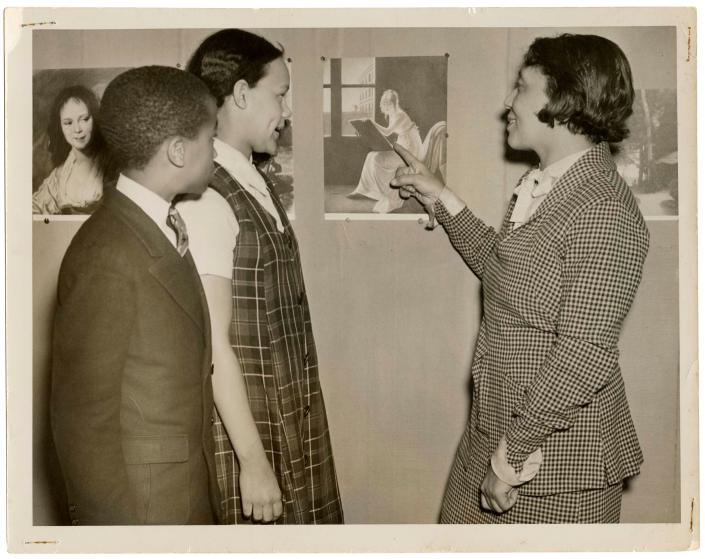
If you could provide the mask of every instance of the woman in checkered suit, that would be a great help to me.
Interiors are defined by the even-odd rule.
[[[508,144],[514,149],[535,151],[541,167],[526,174],[518,184],[499,232],[486,225],[404,148],[396,148],[408,165],[399,169],[392,184],[401,188],[400,195],[417,197],[445,229],[454,247],[483,284],[483,313],[472,366],[473,393],[471,417],[460,442],[443,501],[440,520],[444,523],[598,523],[619,521],[623,479],[637,474],[643,459],[628,406],[619,366],[617,345],[620,329],[640,282],[650,236],[633,195],[617,172],[608,144],[619,142],[629,134],[624,122],[632,112],[633,92],[629,63],[617,45],[601,37],[580,34],[536,39],[525,55],[515,87],[506,100]]]

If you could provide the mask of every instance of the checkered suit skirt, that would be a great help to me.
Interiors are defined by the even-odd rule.
[[[520,490],[517,502],[512,508],[501,514],[481,508],[480,501],[480,486],[487,470],[488,462],[483,464],[480,459],[463,458],[463,454],[459,453],[453,465],[447,484],[440,515],[440,523],[449,524],[516,524],[583,523],[618,523],[620,518],[622,491],[622,482],[604,488],[592,489],[537,496],[524,493]],[[464,437],[469,437],[469,431]]]

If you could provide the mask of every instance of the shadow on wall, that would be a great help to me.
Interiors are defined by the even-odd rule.
[[[51,374],[45,374],[38,377],[35,373],[34,386],[34,396],[33,431],[35,438],[33,442],[34,489],[33,494],[33,524],[37,526],[70,524],[67,507],[67,498],[65,486],[53,441],[49,412],[49,407],[51,388]],[[51,371],[51,358],[50,351],[43,351],[35,344],[34,356],[35,362],[34,371]],[[52,339],[52,320],[48,320],[44,335],[48,341]],[[47,316],[53,317],[55,310],[55,300],[47,311]],[[40,321],[35,321],[35,328],[39,328]]]

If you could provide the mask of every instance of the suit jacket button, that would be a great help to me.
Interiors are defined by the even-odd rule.
[[[79,525],[79,520],[77,519],[73,519],[72,521],[72,525],[75,526]]]
[[[304,406],[304,417],[307,417],[309,415],[310,411],[310,407],[311,406],[308,405]]]
[[[72,503],[69,507],[69,512],[74,513],[76,512],[77,508],[77,506],[73,504]]]

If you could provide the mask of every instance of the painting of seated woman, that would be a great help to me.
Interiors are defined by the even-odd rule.
[[[102,198],[104,187],[111,179],[98,117],[101,94],[110,79],[121,72],[122,68],[77,70],[69,69],[47,70],[36,72],[33,78],[33,176],[32,213],[36,215],[86,215],[93,212]]]
[[[335,58],[325,61],[323,93],[324,105],[324,178],[326,219],[349,217],[363,219],[416,219],[424,211],[414,199],[403,200],[389,183],[402,162],[391,146],[396,142],[419,158],[441,179],[445,178],[447,143],[447,56],[425,56],[419,57]]]

